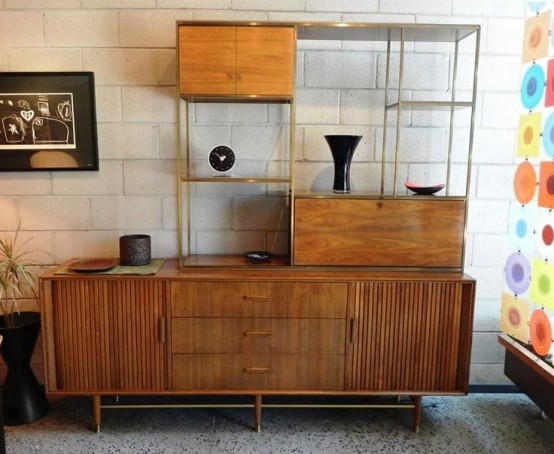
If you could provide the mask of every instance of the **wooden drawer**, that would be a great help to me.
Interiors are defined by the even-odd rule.
[[[342,318],[346,317],[347,283],[275,282],[174,282],[171,286],[172,299],[171,304],[171,313],[173,317],[286,317],[309,318]]]
[[[344,386],[344,355],[295,355],[277,354],[273,355],[255,354],[173,354],[172,357],[173,365],[172,369],[173,389],[244,390],[342,390]]]
[[[345,343],[346,321],[342,319],[289,319],[279,318],[275,319],[265,318],[173,318],[171,322],[171,347],[172,353],[302,353],[345,354]]]

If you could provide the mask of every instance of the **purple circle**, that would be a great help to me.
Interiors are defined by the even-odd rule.
[[[506,263],[505,274],[506,281],[510,289],[515,293],[524,293],[528,289],[530,284],[531,266],[529,262],[524,255],[516,252],[510,255]]]

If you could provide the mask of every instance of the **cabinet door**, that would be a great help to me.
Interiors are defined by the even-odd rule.
[[[295,42],[294,29],[290,27],[237,27],[237,95],[246,95],[292,96],[293,91]]]
[[[54,391],[161,390],[165,389],[166,377],[165,346],[163,336],[163,284],[158,282],[134,281],[70,280],[52,282],[51,325],[44,327],[53,331],[47,335],[53,337],[54,361],[55,373]]]
[[[349,309],[351,318],[350,341],[347,347],[347,389],[354,390],[414,392],[420,393],[433,392],[467,393],[473,312],[474,288],[473,282],[366,282],[357,284],[356,298]]]
[[[179,26],[179,82],[181,95],[234,95],[236,90],[236,27],[218,26]]]

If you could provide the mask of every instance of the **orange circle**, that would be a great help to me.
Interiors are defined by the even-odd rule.
[[[513,183],[516,199],[522,204],[529,203],[533,198],[536,190],[537,180],[535,171],[533,165],[526,161],[520,163],[516,170]]]
[[[525,42],[525,47],[529,53],[533,54],[540,50],[543,45],[546,38],[546,32],[542,23],[539,22],[532,25],[527,32]]]
[[[525,145],[528,145],[532,143],[534,136],[534,131],[532,126],[528,126],[524,129],[523,136],[523,141]]]
[[[543,310],[536,310],[531,314],[530,325],[530,330],[531,344],[538,355],[543,356],[548,354],[552,346],[552,329],[549,318]]]

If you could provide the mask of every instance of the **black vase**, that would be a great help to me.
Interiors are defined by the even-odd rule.
[[[363,136],[359,135],[324,135],[325,138],[331,150],[334,163],[334,173],[333,192],[338,193],[350,193],[350,168],[355,149]]]
[[[44,386],[40,385],[30,366],[30,362],[36,343],[40,329],[40,314],[36,312],[21,312],[15,315],[16,327],[6,327],[5,319],[0,316],[0,333],[3,337],[0,352],[8,368],[7,374],[2,387],[3,412],[4,424],[9,425],[18,425],[28,423],[40,418],[48,412],[49,406],[45,393]]]

